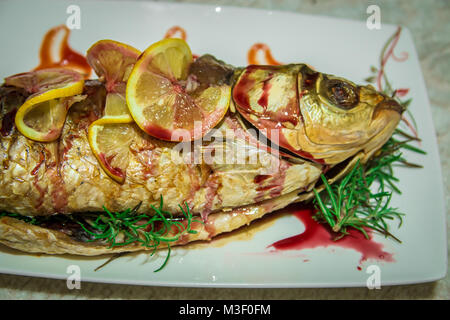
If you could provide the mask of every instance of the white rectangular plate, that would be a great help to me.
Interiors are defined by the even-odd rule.
[[[87,281],[168,286],[263,287],[326,287],[365,286],[369,275],[365,272],[368,265],[375,264],[381,268],[381,285],[415,283],[435,280],[444,277],[447,269],[446,226],[441,173],[437,144],[426,90],[412,38],[408,30],[404,29],[396,49],[397,53],[406,52],[410,57],[404,62],[389,62],[386,68],[392,84],[398,88],[410,88],[409,97],[414,98],[410,108],[418,123],[418,129],[426,155],[406,154],[410,161],[423,164],[424,169],[400,169],[396,171],[403,194],[395,196],[392,204],[406,214],[402,228],[393,227],[393,233],[402,240],[402,244],[380,237],[375,239],[394,255],[395,262],[387,263],[368,261],[358,270],[359,253],[348,249],[336,248],[320,248],[298,252],[286,251],[279,254],[269,254],[266,247],[276,241],[302,232],[302,224],[293,217],[284,216],[249,237],[227,241],[223,244],[191,249],[175,248],[168,264],[161,272],[153,272],[164,260],[165,250],[152,257],[145,254],[133,254],[116,260],[98,272],[93,270],[108,258],[87,258],[60,256],[32,256],[3,248],[0,252],[0,272],[5,273],[65,279],[68,265],[80,265],[82,280]],[[305,62],[324,72],[338,75],[359,83],[369,76],[369,66],[378,64],[379,54],[385,42],[396,31],[396,26],[383,24],[380,30],[368,30],[366,23],[290,13],[227,7],[217,8],[212,6],[137,2],[77,2],[81,10],[81,29],[72,31],[70,43],[74,49],[84,53],[98,39],[113,39],[128,43],[142,50],[163,37],[167,29],[175,25],[182,26],[187,32],[187,40],[195,54],[209,53],[233,65],[246,65],[248,48],[256,42],[264,42],[270,46],[276,59],[283,62]],[[38,64],[38,51],[42,37],[49,28],[64,23],[69,16],[65,10],[74,1],[1,1],[0,6],[0,42],[2,46],[0,65],[0,77],[30,70]]]

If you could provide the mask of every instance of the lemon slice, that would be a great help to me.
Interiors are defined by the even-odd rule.
[[[72,70],[60,68],[50,68],[14,75],[5,79],[6,84],[22,88],[31,94],[18,110],[15,119],[16,128],[27,138],[37,141],[44,142],[54,141],[60,136],[68,110],[74,103],[83,100],[85,96],[77,96],[83,92],[84,81],[82,75]]]
[[[129,155],[129,147],[132,142],[133,137],[132,118],[129,114],[125,99],[123,96],[117,93],[108,93],[106,99],[104,115],[102,118],[95,121],[89,126],[88,133],[88,140],[93,153],[106,174],[119,183],[124,183],[126,176],[126,169],[128,165]]]
[[[102,118],[95,121],[89,126],[88,135],[89,144],[93,153],[106,174],[119,183],[124,183],[126,176],[126,169],[128,165],[129,153],[129,147],[132,141],[133,134],[133,129],[131,124],[133,120],[128,111],[125,99],[122,94],[114,93],[108,93],[106,99],[104,114]]]
[[[184,40],[178,39],[164,39],[150,46],[140,57],[134,66],[128,79],[126,90],[126,98],[128,107],[133,118],[140,128],[150,135],[162,140],[173,141],[188,141],[201,138],[225,116],[230,102],[231,88],[227,85],[219,85],[197,86],[194,79],[189,76],[189,67],[193,60],[191,50]]]
[[[123,119],[127,118],[129,122],[133,122],[132,118],[127,107],[125,98],[126,82],[133,67],[141,53],[139,50],[131,46],[117,41],[109,40],[100,40],[90,47],[87,52],[87,61],[102,81],[104,81],[107,92],[106,104],[104,117],[111,117]]]
[[[117,92],[125,94],[126,81],[141,52],[137,49],[131,46],[117,41],[109,40],[100,40],[94,44],[88,49],[86,58],[89,64],[100,78],[100,79],[105,81],[105,86],[108,92]]]
[[[107,175],[119,183],[124,183],[126,176],[126,170],[128,166],[129,158],[129,147],[133,140],[134,134],[134,130],[129,122],[123,122],[117,118],[101,118],[90,125],[88,138],[91,148],[99,163]]]
[[[132,141],[133,134],[134,130],[132,125],[133,119],[129,112],[125,97],[126,82],[130,73],[140,54],[140,51],[126,44],[111,40],[102,40],[93,44],[87,53],[87,60],[98,76],[100,80],[105,82],[107,93],[105,105],[104,114],[102,118],[93,122],[89,127],[88,134],[88,138],[91,149],[106,174],[119,183],[124,183],[126,176],[126,169],[128,165],[129,153],[129,147]]]

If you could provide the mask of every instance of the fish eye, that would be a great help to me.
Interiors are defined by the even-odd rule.
[[[325,77],[321,82],[321,94],[326,98],[334,105],[340,108],[345,110],[349,110],[355,107],[359,102],[359,98],[358,89],[352,84],[348,82],[341,79],[334,78],[330,79]]]

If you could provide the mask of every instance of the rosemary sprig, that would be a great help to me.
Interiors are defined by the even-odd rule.
[[[140,245],[152,249],[151,256],[153,256],[158,248],[164,243],[167,247],[167,255],[162,265],[153,272],[157,272],[165,267],[170,257],[171,251],[171,244],[179,240],[182,235],[187,234],[194,234],[198,232],[192,229],[192,222],[198,222],[203,224],[203,222],[194,218],[187,203],[180,207],[183,217],[174,217],[170,212],[163,210],[163,198],[161,197],[159,207],[151,206],[152,210],[154,211],[152,215],[138,213],[141,203],[132,209],[128,209],[122,212],[111,212],[104,206],[104,213],[87,213],[68,215],[42,216],[32,217],[6,212],[0,212],[0,218],[4,216],[15,218],[34,225],[39,225],[44,227],[55,222],[62,225],[69,223],[78,227],[83,234],[82,241],[87,242],[99,242],[108,244],[110,248],[118,247],[133,244]]]
[[[0,218],[6,216],[20,220],[30,224],[35,225],[39,224],[42,219],[41,217],[26,216],[18,214],[5,212],[0,212]]]
[[[168,252],[163,263],[155,272],[157,272],[164,268],[168,261],[171,253],[171,248],[170,244],[179,240],[182,235],[187,234],[194,234],[198,232],[191,228],[193,221],[202,222],[194,219],[186,202],[185,207],[179,206],[185,219],[180,219],[174,218],[170,212],[163,210],[163,199],[162,197],[158,208],[152,205],[154,215],[140,214],[137,212],[141,204],[132,209],[128,209],[122,212],[111,212],[104,206],[105,214],[97,216],[95,220],[85,219],[88,223],[84,223],[73,217],[74,221],[80,225],[87,234],[91,235],[92,239],[86,241],[102,241],[108,243],[110,248],[128,245],[134,243],[152,249],[151,257],[163,243],[167,246]],[[181,220],[185,221],[186,225],[181,222]]]
[[[363,165],[358,161],[349,174],[335,184],[330,185],[323,173],[321,177],[324,187],[324,191],[320,193],[314,188],[315,197],[314,204],[317,210],[315,217],[316,221],[327,223],[337,235],[336,240],[348,234],[348,228],[353,228],[362,232],[368,239],[367,229],[371,229],[401,242],[400,240],[390,233],[388,220],[398,220],[401,227],[403,214],[396,208],[390,206],[393,193],[402,193],[396,184],[400,181],[394,174],[394,166],[402,166],[418,168],[420,165],[410,163],[404,159],[401,149],[405,149],[424,154],[424,151],[407,143],[417,139],[397,129],[393,136],[378,152],[376,156]],[[398,140],[398,135],[405,139]]]

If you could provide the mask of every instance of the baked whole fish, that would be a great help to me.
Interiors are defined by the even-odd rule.
[[[360,86],[341,78],[318,72],[303,64],[276,66],[261,66],[253,65],[243,68],[234,68],[206,54],[192,62],[189,67],[189,75],[183,89],[194,83],[194,87],[210,87],[226,85],[231,87],[230,108],[214,128],[214,134],[206,135],[200,143],[167,141],[153,137],[145,132],[135,123],[120,123],[129,138],[126,177],[120,184],[111,177],[99,163],[90,146],[88,130],[91,124],[104,116],[108,85],[102,80],[85,80],[82,94],[71,97],[71,105],[57,141],[37,142],[24,136],[15,125],[14,118],[18,110],[33,93],[22,86],[16,86],[7,81],[0,89],[1,115],[0,158],[0,212],[10,213],[0,218],[0,243],[23,251],[62,254],[94,255],[153,249],[138,242],[113,246],[103,240],[95,240],[87,230],[69,217],[92,217],[104,213],[104,207],[111,212],[121,212],[134,207],[134,214],[148,214],[163,201],[161,211],[171,213],[171,219],[186,220],[185,206],[195,219],[190,225],[191,232],[183,234],[170,244],[183,244],[197,240],[209,240],[218,234],[234,230],[294,202],[307,201],[313,197],[312,188],[322,188],[318,182],[323,172],[331,183],[343,176],[358,161],[365,163],[392,135],[401,118],[403,107],[394,100],[370,86]],[[227,155],[228,162],[217,156],[220,151]],[[191,162],[196,151],[202,156]],[[187,146],[192,151],[186,155],[183,151]],[[205,154],[214,155],[207,160]]]

